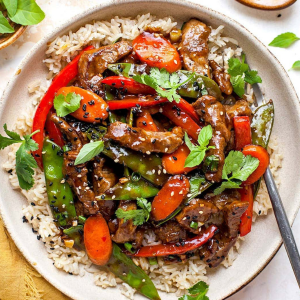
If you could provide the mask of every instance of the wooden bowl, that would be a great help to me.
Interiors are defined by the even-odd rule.
[[[255,8],[265,10],[279,10],[287,7],[295,3],[298,0],[236,0],[239,2],[245,5]]]
[[[6,34],[0,35],[0,50],[5,48],[12,44],[13,43],[23,34],[27,27],[28,26],[24,26],[18,25],[15,28],[15,32],[10,34]]]

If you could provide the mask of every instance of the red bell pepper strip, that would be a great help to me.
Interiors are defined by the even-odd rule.
[[[233,120],[234,129],[235,135],[235,149],[240,151],[241,149],[247,145],[252,144],[250,120],[248,116],[235,116]]]
[[[63,137],[61,132],[54,122],[50,120],[50,117],[53,112],[54,114],[54,109],[52,108],[49,113],[47,117],[47,119],[45,125],[46,134],[48,135],[50,140],[51,140],[55,143],[62,148],[65,144]]]
[[[145,130],[148,131],[158,132],[159,130],[153,119],[149,110],[147,109],[143,109],[141,114],[137,117],[136,122],[136,126]]]
[[[200,132],[201,128],[186,112],[182,111],[177,107],[178,109],[171,103],[168,103],[170,104],[166,104],[163,108],[163,112],[162,113],[171,120],[174,124],[183,128],[187,133],[192,138],[197,141],[199,132]]]
[[[164,244],[152,246],[146,246],[141,248],[134,254],[126,253],[129,255],[137,257],[152,257],[161,256],[176,255],[180,255],[198,248],[204,244],[213,237],[215,233],[218,228],[214,225],[209,226],[204,232],[195,237],[187,239],[183,243],[179,245],[175,243]]]
[[[192,105],[182,98],[181,98],[178,104],[174,101],[173,100],[172,104],[175,105],[183,111],[190,115],[197,124],[199,121],[199,117],[196,112]]]
[[[161,98],[158,96],[145,96],[141,97],[125,97],[124,99],[120,100],[112,100],[107,102],[110,110],[127,109],[138,106],[142,107],[146,107],[153,106],[159,104],[164,103],[168,101],[167,98]]]
[[[251,130],[250,122],[249,117],[245,116],[238,116],[233,119],[234,126],[235,138],[236,150],[241,150],[247,145],[252,143]],[[240,230],[240,236],[244,236],[250,232],[251,230],[253,211],[253,191],[252,186],[248,185],[250,186],[245,186],[241,189],[239,191],[241,195],[241,201],[248,201],[249,205],[247,209],[241,217]]]
[[[52,82],[49,88],[44,96],[41,101],[35,113],[33,121],[32,132],[39,130],[39,132],[33,136],[33,140],[39,145],[39,149],[33,152],[34,157],[36,160],[39,167],[43,170],[42,157],[42,151],[44,136],[44,128],[48,113],[53,105],[53,101],[56,93],[59,89],[65,86],[73,79],[77,76],[78,72],[78,62],[82,54],[86,51],[90,50],[94,48],[93,46],[88,46],[78,55],[62,70],[54,77]]]
[[[248,234],[251,230],[253,213],[253,203],[254,199],[253,194],[253,189],[252,185],[248,185],[239,190],[241,197],[241,201],[245,201],[249,202],[249,205],[247,209],[241,217],[240,230],[240,236],[244,236]]]
[[[148,95],[146,94],[152,95],[156,93],[154,89],[147,85],[138,82],[131,78],[123,77],[125,76],[109,76],[111,77],[107,77],[101,81],[104,84],[106,84],[119,89],[122,88],[122,89],[125,93],[134,94],[141,94]]]

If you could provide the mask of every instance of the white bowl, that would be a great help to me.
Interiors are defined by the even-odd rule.
[[[109,19],[114,16],[135,16],[139,14],[148,12],[161,17],[170,15],[180,22],[196,17],[213,26],[224,25],[226,35],[237,39],[247,55],[247,61],[253,69],[257,69],[262,78],[266,97],[274,100],[276,114],[273,134],[278,138],[280,149],[284,156],[280,177],[281,181],[280,192],[290,223],[294,220],[300,204],[300,169],[298,165],[298,149],[296,143],[300,135],[299,100],[287,74],[275,57],[269,52],[267,48],[244,27],[228,17],[202,6],[183,1],[171,0],[153,1],[139,0],[125,1],[102,1],[103,3],[73,18],[42,39],[28,54],[19,67],[23,72],[13,77],[4,94],[0,113],[1,125],[5,123],[11,128],[21,111],[26,108],[28,96],[27,88],[29,83],[35,80],[46,77],[47,71],[43,61],[48,42],[70,30],[75,30],[84,24],[96,20]],[[37,240],[29,225],[22,223],[22,206],[26,202],[19,192],[13,190],[9,183],[8,177],[5,171],[1,168],[0,197],[0,208],[4,222],[11,236],[22,253],[44,278],[64,293],[74,299],[83,300],[96,300],[125,299],[117,288],[102,289],[94,285],[92,275],[88,274],[83,277],[69,275],[55,268],[52,264],[52,260],[48,259],[43,244]],[[254,225],[251,233],[246,238],[241,247],[240,254],[232,266],[227,269],[222,267],[209,271],[209,277],[210,285],[209,296],[211,300],[217,300],[225,298],[235,292],[254,278],[272,258],[277,251],[281,243],[281,239],[274,216],[271,212],[267,217],[260,217]],[[178,299],[175,294],[160,293],[162,298],[167,300]],[[0,166],[6,161],[7,150],[0,152]],[[139,294],[135,299],[145,299]]]

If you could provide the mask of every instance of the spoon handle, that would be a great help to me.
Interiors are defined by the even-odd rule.
[[[273,208],[280,232],[287,252],[297,281],[300,288],[300,258],[297,246],[284,208],[278,191],[269,167],[268,167],[264,175],[264,177]]]

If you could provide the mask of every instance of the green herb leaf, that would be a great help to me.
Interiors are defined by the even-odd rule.
[[[244,156],[243,152],[237,151],[230,151],[228,155],[225,160],[222,175],[222,179],[227,181],[222,182],[221,186],[214,190],[214,194],[217,195],[224,191],[226,189],[239,188],[243,181],[247,180],[247,179],[257,168],[259,164],[259,160],[251,155]]]
[[[292,65],[292,69],[300,69],[300,60],[297,61],[293,63],[295,64]]]
[[[15,14],[13,15],[9,13],[9,16],[12,21],[18,24],[25,25],[34,25],[39,23],[45,18],[45,14],[41,9],[36,3],[35,0],[21,0],[23,1],[18,1],[17,9]]]
[[[212,129],[211,125],[206,125],[208,126],[203,127],[200,132],[198,136],[198,140],[199,146],[197,146],[193,145],[189,138],[187,134],[185,132],[185,142],[188,147],[191,151],[187,158],[186,158],[184,167],[193,167],[201,164],[205,156],[206,151],[215,147],[211,146],[207,147],[212,137]]]
[[[7,10],[7,11],[10,16],[14,16],[16,14],[17,10],[18,0],[2,0],[2,2]]]
[[[8,137],[5,137],[0,134],[0,148],[1,150],[5,148],[10,145],[17,143],[22,143],[16,153],[16,173],[18,178],[19,184],[22,189],[29,190],[33,186],[34,182],[33,176],[34,172],[33,168],[37,168],[37,163],[33,157],[30,153],[30,151],[34,151],[38,149],[38,144],[30,138],[39,131],[37,131],[29,135],[25,135],[22,139],[18,133],[8,130],[6,124],[4,124],[4,130]]]
[[[229,66],[228,70],[227,70],[231,77],[230,78],[231,83],[236,94],[241,97],[244,95],[245,91],[245,82],[247,82],[251,84],[260,83],[262,82],[262,79],[256,74],[259,73],[255,70],[249,70],[249,66],[245,62],[245,57],[243,54],[241,62],[238,58],[232,58],[228,60],[228,64]]]
[[[13,27],[9,24],[8,20],[4,17],[3,13],[0,10],[0,33],[2,34],[9,33],[13,33],[15,31]]]
[[[209,299],[206,295],[208,291],[209,287],[208,286],[205,282],[201,281],[200,281],[197,283],[189,289],[188,290],[190,295],[184,295],[184,296],[179,298],[178,300],[209,300]]]
[[[81,96],[75,93],[68,93],[66,97],[64,95],[60,94],[54,98],[54,107],[58,116],[61,117],[63,117],[69,114],[74,112],[80,108],[80,106]]]
[[[180,79],[179,75],[175,72],[170,74],[166,69],[162,68],[163,69],[155,68],[151,68],[150,75],[146,74],[136,75],[132,77],[135,81],[149,86],[156,90],[156,91],[159,96],[167,98],[170,102],[174,101],[178,103],[180,101],[180,97],[176,91],[180,86],[188,82],[194,75],[193,73],[189,78],[180,84]]]
[[[75,165],[81,164],[91,160],[93,158],[98,155],[103,151],[104,147],[104,142],[102,141],[97,141],[95,142],[91,142],[87,144],[84,145],[81,149],[75,161]]]
[[[147,199],[141,198],[137,198],[137,204],[141,209],[125,211],[123,209],[119,208],[116,212],[116,216],[120,219],[124,219],[124,221],[127,221],[133,219],[133,224],[137,226],[141,225],[149,220],[150,214],[152,208],[151,206],[151,202],[148,202]]]
[[[268,45],[271,46],[276,47],[285,48],[289,47],[291,44],[300,39],[295,34],[290,32],[286,32],[286,33],[281,34],[274,38],[272,42]]]

